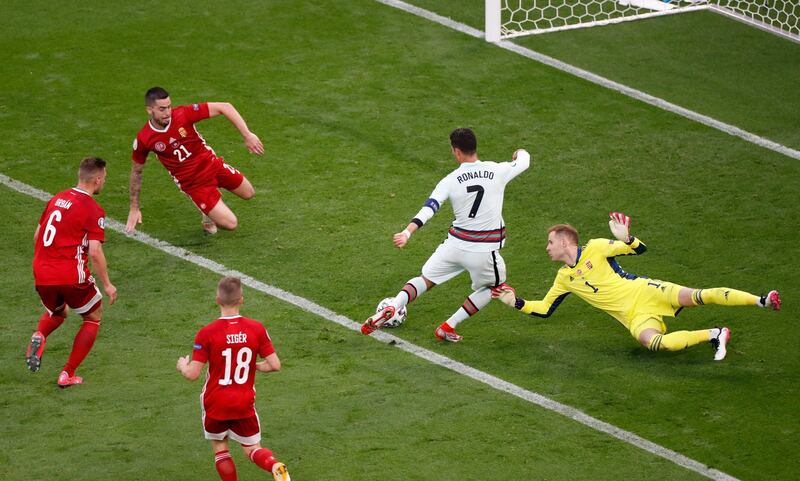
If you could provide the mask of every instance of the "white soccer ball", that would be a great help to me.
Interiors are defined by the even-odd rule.
[[[406,320],[407,316],[407,307],[405,306],[400,309],[398,309],[393,317],[384,323],[382,327],[387,328],[391,328],[396,327],[400,325]],[[393,298],[386,298],[379,302],[376,308],[376,313],[381,311],[385,307],[392,304]]]

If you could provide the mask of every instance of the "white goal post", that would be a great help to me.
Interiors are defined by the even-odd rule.
[[[485,36],[487,41],[494,42],[521,36],[611,24],[640,19],[700,10],[707,10],[724,15],[800,43],[800,1],[796,0],[485,0]]]

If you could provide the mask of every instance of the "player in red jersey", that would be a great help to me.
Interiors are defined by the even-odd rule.
[[[102,295],[96,286],[88,268],[87,261],[91,257],[93,270],[100,279],[111,304],[115,301],[118,292],[108,277],[105,257],[103,252],[105,212],[92,197],[102,190],[106,177],[106,161],[96,157],[88,157],[81,160],[78,175],[79,180],[76,187],[62,192],[51,198],[41,216],[34,236],[35,250],[33,264],[35,287],[46,310],[39,320],[37,330],[33,333],[26,355],[26,363],[31,371],[36,372],[40,369],[46,338],[63,323],[69,308],[83,317],[83,323],[76,336],[71,353],[58,379],[58,384],[61,388],[82,383],[82,379],[74,373],[93,346],[100,324]]]
[[[179,358],[176,367],[183,376],[192,381],[198,378],[206,362],[209,366],[201,398],[205,438],[210,440],[215,454],[215,466],[222,481],[237,481],[235,465],[229,453],[228,437],[240,443],[244,452],[256,465],[272,473],[276,481],[290,481],[286,466],[275,459],[269,449],[260,447],[260,423],[255,408],[255,371],[268,372],[280,371],[281,364],[266,329],[260,322],[240,316],[239,312],[243,298],[240,278],[226,277],[220,281],[217,289],[216,302],[221,308],[220,318],[203,327],[196,335],[191,361],[188,356]],[[265,360],[257,363],[256,354]]]
[[[223,188],[246,200],[252,198],[256,192],[250,182],[236,169],[217,156],[211,147],[207,145],[194,125],[199,121],[222,114],[239,130],[249,151],[260,156],[265,150],[259,138],[249,130],[243,118],[231,104],[218,102],[198,103],[173,108],[167,91],[160,87],[152,87],[144,96],[149,119],[139,132],[133,144],[132,167],[130,178],[130,209],[125,230],[131,233],[142,220],[139,199],[144,165],[149,152],[154,152],[173,178],[180,190],[190,197],[203,215],[202,227],[208,234],[217,232],[217,226],[230,230],[236,229],[238,221],[234,213],[222,200],[218,187]]]

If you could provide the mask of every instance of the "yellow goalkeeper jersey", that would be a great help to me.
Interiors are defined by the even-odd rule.
[[[573,293],[593,306],[606,312],[627,326],[637,309],[639,303],[650,296],[645,290],[650,282],[653,286],[661,286],[654,281],[625,272],[616,261],[616,256],[629,255],[637,255],[646,251],[646,245],[636,238],[629,244],[618,240],[600,239],[591,239],[585,247],[579,248],[575,266],[564,265],[559,270],[552,286],[542,301],[526,301],[520,310],[525,313],[540,317],[549,317],[568,294]],[[675,310],[666,302],[646,302],[648,311],[656,310],[661,312],[648,312],[660,315],[675,315]],[[650,287],[651,291],[659,291]]]

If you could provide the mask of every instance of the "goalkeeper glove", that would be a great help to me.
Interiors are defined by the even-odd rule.
[[[515,289],[506,283],[503,283],[498,286],[492,289],[492,297],[499,300],[505,304],[512,307],[516,307],[516,301],[517,301]]]
[[[609,228],[616,239],[628,243],[632,240],[629,231],[631,220],[631,218],[620,212],[610,212]]]

